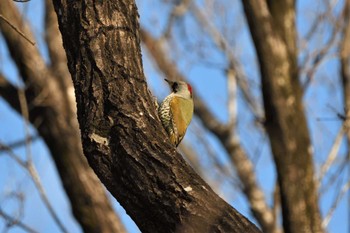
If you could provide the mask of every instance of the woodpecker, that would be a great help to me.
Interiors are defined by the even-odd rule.
[[[172,81],[165,79],[168,83],[172,90],[172,93],[165,98],[160,105],[158,113],[161,121],[166,131],[170,138],[170,141],[177,147],[183,138],[186,132],[187,128],[191,121],[193,115],[194,107],[192,96],[192,87],[188,83],[181,81]]]

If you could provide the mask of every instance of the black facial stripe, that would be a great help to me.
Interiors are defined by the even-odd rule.
[[[173,91],[176,92],[178,91],[178,88],[179,86],[177,82],[174,82],[172,86]]]

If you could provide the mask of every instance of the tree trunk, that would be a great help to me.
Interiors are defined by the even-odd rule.
[[[293,232],[297,233],[304,232],[322,232],[317,190],[314,179],[314,172],[310,139],[302,102],[302,91],[298,77],[295,17],[295,4],[294,0],[278,1],[260,1],[249,0],[242,1],[258,56],[261,73],[262,88],[266,117],[266,125],[277,170],[282,205],[283,225],[286,233]]]
[[[112,194],[122,205],[143,232],[260,232],[255,226],[215,194],[212,190],[186,163],[170,142],[158,118],[155,105],[148,90],[142,68],[140,44],[138,15],[135,3],[131,0],[115,1],[72,1],[56,0],[54,3],[68,59],[69,69],[72,76],[76,94],[78,110],[78,118],[81,130],[84,153],[93,169]]]

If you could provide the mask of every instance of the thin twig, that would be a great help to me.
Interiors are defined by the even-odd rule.
[[[22,118],[24,122],[25,135],[26,141],[26,149],[27,161],[28,163],[32,163],[31,144],[31,139],[29,129],[29,123],[28,125],[29,119],[29,113],[26,96],[25,95],[25,91],[22,89],[18,89],[18,97],[20,105],[21,112]]]
[[[26,144],[28,140],[28,138],[26,137],[23,139],[22,139],[9,143],[7,143],[7,147],[13,149],[20,147]],[[33,135],[29,136],[29,138],[31,141],[34,141],[40,138],[40,136],[38,135]],[[5,151],[1,146],[0,149],[0,154],[3,151]]]
[[[41,182],[39,175],[33,164],[31,162],[27,164],[27,169],[35,185],[39,192],[40,196],[48,210],[52,216],[54,220],[61,230],[62,232],[66,233],[68,232],[64,225],[63,224],[54,210],[49,200]]]
[[[333,55],[329,55],[329,52],[334,45],[339,41],[337,41],[338,35],[342,28],[342,21],[343,23],[342,17],[342,13],[334,23],[334,27],[332,28],[331,35],[323,48],[309,55],[302,64],[307,64],[311,61],[311,66],[308,70],[306,66],[306,65],[302,68],[300,68],[301,72],[299,73],[305,72],[306,76],[306,80],[304,84],[303,85],[304,92],[306,91],[310,84],[313,79],[313,77],[318,68],[325,60],[329,56],[333,57],[331,56]],[[329,6],[331,7],[329,12],[332,12],[333,8],[333,7]]]
[[[56,213],[49,200],[42,184],[38,173],[33,163],[31,149],[30,144],[31,146],[31,142],[29,128],[29,113],[28,109],[27,100],[24,92],[22,89],[18,90],[18,96],[20,104],[21,112],[24,121],[24,125],[26,138],[26,152],[27,158],[26,165],[25,167],[34,183],[39,193],[39,194],[45,205],[48,210],[56,223],[61,230],[61,231],[65,233],[68,232]]]
[[[219,176],[219,178],[222,177],[227,177],[229,178],[229,182],[232,184],[232,188],[236,189],[239,188],[241,189],[242,187],[241,183],[237,177],[230,172],[233,170],[220,160],[214,151],[214,149],[203,135],[205,135],[205,133],[202,128],[197,126],[196,129],[197,133],[196,131],[197,138],[200,142],[199,144],[203,146],[205,152],[208,156],[208,157],[212,162],[209,164],[213,164],[213,170],[212,174],[214,174],[214,170],[216,171]],[[220,183],[224,182],[217,179],[218,182],[214,186],[218,187]],[[217,187],[216,190],[220,190]]]
[[[222,51],[227,58],[230,64],[230,68],[235,69],[235,76],[238,84],[243,94],[243,96],[249,107],[254,115],[256,119],[262,119],[262,112],[258,103],[255,99],[250,93],[249,88],[247,81],[248,79],[241,65],[238,60],[235,56],[229,43],[227,40],[208,18],[206,13],[199,7],[193,1],[190,7],[193,12],[195,17],[199,23],[208,33],[217,47]]]
[[[23,222],[18,219],[16,219],[5,213],[5,212],[0,209],[0,217],[1,217],[6,221],[8,226],[16,225],[17,226],[28,232],[33,233],[38,233],[37,231],[25,224]]]
[[[11,218],[12,218],[11,221],[7,218],[7,219],[2,215],[0,213],[0,217],[2,217],[6,222],[7,220],[6,227],[3,232],[7,231],[7,229],[9,229],[14,226],[17,226],[17,223],[23,218],[24,214],[24,196],[22,192],[18,192],[14,191],[15,192],[6,193],[5,198],[6,200],[3,200],[5,203],[8,198],[13,198],[17,200],[19,204],[18,213],[12,215]],[[1,211],[1,207],[0,209]],[[4,212],[3,210],[2,212]]]
[[[165,27],[163,34],[160,38],[169,38],[170,36],[173,24],[177,18],[178,18],[182,16],[187,12],[189,8],[190,2],[189,0],[182,0],[176,5],[174,7],[171,12]]]
[[[326,160],[321,167],[320,172],[319,179],[318,179],[320,183],[323,179],[323,178],[335,160],[339,150],[345,130],[345,124],[343,124],[339,130],[337,134],[331,149],[328,155]]]
[[[34,42],[31,40],[22,32],[15,26],[10,22],[1,14],[0,13],[0,18],[4,21],[12,28],[20,35],[32,45],[35,46],[35,42]]]
[[[48,199],[47,195],[44,189],[37,171],[34,166],[31,160],[27,161],[24,161],[19,158],[9,147],[0,142],[0,149],[5,151],[8,153],[9,157],[13,159],[22,167],[28,172],[33,182],[39,193],[39,194],[45,205],[48,210],[56,223],[62,232],[67,233],[68,231],[58,217],[51,204]]]
[[[338,194],[333,203],[324,219],[323,218],[322,224],[323,228],[326,228],[328,225],[339,203],[342,199],[345,194],[346,194],[350,187],[350,181],[348,181],[342,188],[338,193]]]
[[[12,149],[8,147],[8,146],[1,142],[0,143],[0,151],[2,151],[6,152],[9,157],[14,160],[15,160],[15,162],[21,166],[21,167],[26,168],[26,163],[19,158],[12,150]]]
[[[338,164],[341,164],[335,169],[337,170],[333,172],[326,181],[322,182],[325,183],[320,187],[319,192],[320,197],[324,195],[334,184],[339,178],[341,174],[345,171],[347,163],[346,164],[347,160],[348,162],[347,157],[345,157],[340,160],[339,160]]]

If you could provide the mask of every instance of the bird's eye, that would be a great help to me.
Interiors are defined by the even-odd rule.
[[[172,86],[173,91],[176,92],[178,91],[178,88],[179,86],[177,82],[174,82]]]

